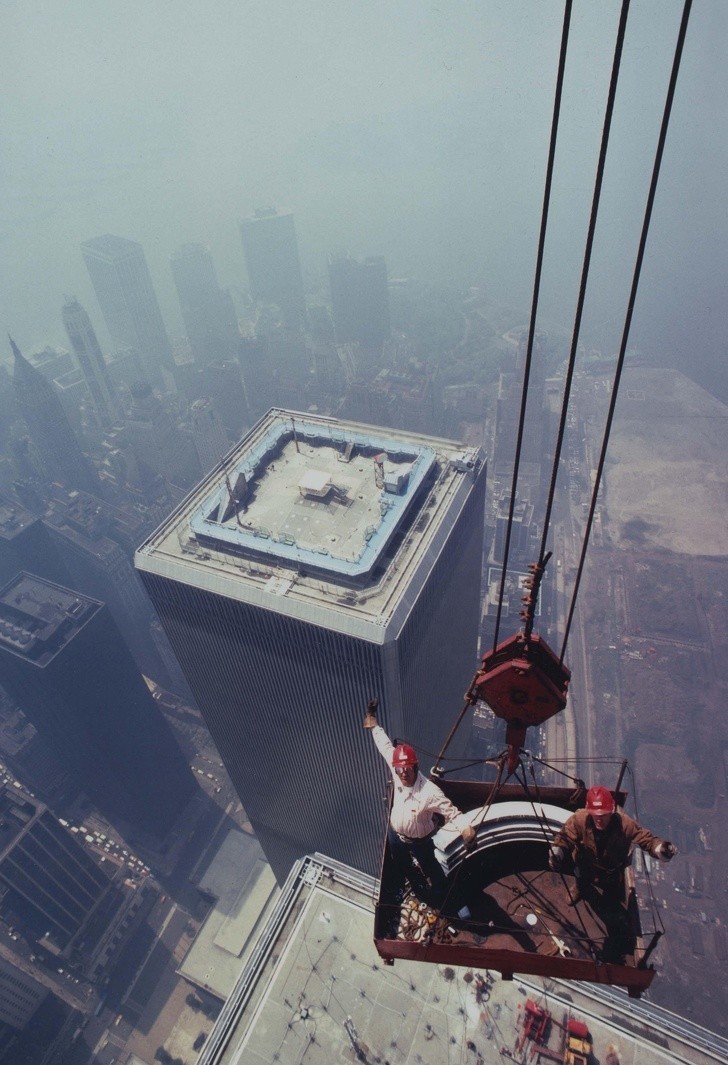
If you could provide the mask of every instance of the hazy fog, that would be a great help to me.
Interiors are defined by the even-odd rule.
[[[385,254],[390,274],[446,283],[486,285],[495,298],[528,313],[563,7],[557,0],[483,0],[476,2],[353,0],[102,0],[5,0],[0,18],[0,62],[3,80],[0,323],[30,352],[48,343],[66,344],[60,318],[63,293],[74,293],[86,305],[103,341],[104,328],[79,251],[79,242],[108,231],[141,241],[171,334],[182,332],[169,269],[169,253],[186,240],[209,242],[223,284],[246,285],[237,219],[264,203],[292,208],[309,288],[323,285],[325,255],[343,246],[356,255]],[[728,400],[728,372],[725,368],[727,245],[725,192],[728,4],[721,0],[695,0],[633,331],[633,341],[655,361],[679,362]],[[584,337],[610,350],[617,344],[682,4],[673,0],[633,0]],[[571,326],[619,3],[576,0],[543,293],[543,326]]]

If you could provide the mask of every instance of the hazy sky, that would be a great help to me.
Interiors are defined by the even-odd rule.
[[[312,283],[323,278],[325,255],[334,248],[386,256],[391,274],[487,285],[496,298],[528,313],[563,7],[557,0],[442,1],[243,0],[5,0],[0,17],[0,66],[3,80],[0,323],[31,351],[47,343],[65,343],[59,314],[64,292],[77,295],[87,307],[103,341],[107,338],[78,247],[88,237],[110,231],[142,242],[171,334],[181,331],[168,257],[181,242],[199,240],[209,243],[223,284],[246,283],[237,219],[269,202],[294,209],[304,269]],[[635,326],[635,341],[675,359],[689,343],[709,364],[725,355],[726,201],[725,192],[728,4],[721,0],[695,0]],[[608,349],[619,333],[682,3],[675,0],[633,0],[598,242],[589,326]],[[619,3],[576,0],[543,295],[544,322],[571,326]]]

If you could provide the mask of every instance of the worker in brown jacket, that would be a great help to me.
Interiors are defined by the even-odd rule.
[[[586,808],[579,810],[568,819],[554,837],[549,854],[549,866],[553,872],[561,870],[568,853],[572,858],[580,897],[594,888],[598,894],[615,900],[621,896],[622,874],[629,863],[633,847],[637,846],[659,860],[668,861],[675,855],[676,849],[672,843],[655,836],[622,811],[618,811],[612,794],[605,786],[594,786],[587,793]]]

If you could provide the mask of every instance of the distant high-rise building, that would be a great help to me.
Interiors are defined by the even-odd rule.
[[[201,477],[201,468],[190,432],[180,427],[146,383],[139,383],[131,388],[132,403],[127,419],[130,442],[139,462],[171,484],[183,489],[191,487]]]
[[[254,299],[267,303],[277,303],[291,323],[301,320],[305,311],[303,283],[293,216],[291,212],[279,212],[275,207],[257,209],[253,215],[239,222],[251,293]]]
[[[49,539],[70,577],[70,586],[84,594],[105,603],[140,669],[153,677],[158,675],[160,663],[149,637],[149,628],[153,615],[148,599],[129,560],[129,556],[116,539],[112,539],[104,504],[90,496],[80,494],[73,498],[55,498],[49,501],[42,521]],[[64,584],[64,578],[60,576],[53,579]]]
[[[56,819],[44,805],[21,791],[5,786],[0,789],[0,884],[2,888],[0,912],[5,920],[16,919],[29,939],[46,937],[50,948],[61,952],[78,932],[109,887],[110,878],[88,853]]]
[[[244,428],[251,423],[239,364],[235,359],[209,364],[200,371],[197,384],[200,394],[199,398],[209,398],[217,418],[227,435],[233,440],[239,439]]]
[[[109,333],[117,348],[132,348],[138,353],[150,384],[162,387],[164,383],[163,368],[171,372],[173,365],[172,352],[141,244],[111,234],[85,241],[80,247]]]
[[[15,359],[14,370],[14,386],[17,405],[51,478],[59,479],[64,486],[81,489],[99,494],[100,489],[99,482],[90,464],[82,452],[59,397],[50,381],[24,358],[12,338],[11,345]]]
[[[380,354],[384,342],[390,335],[390,310],[386,263],[383,257],[368,257],[361,263],[347,255],[332,255],[329,259],[329,275],[334,323],[337,342],[341,344],[357,342],[366,350]]]
[[[180,303],[184,324],[196,363],[200,366],[226,359],[235,358],[240,335],[234,306],[229,291],[220,289],[215,269],[209,250],[203,244],[184,244],[171,257],[171,268]]]
[[[90,800],[113,821],[118,819],[157,838],[167,832],[195,790],[194,778],[171,732],[158,709],[117,628],[102,603],[23,572],[0,591],[0,670],[3,686],[50,745],[59,761],[75,778]]]
[[[190,410],[190,416],[193,439],[203,473],[207,473],[222,457],[230,449],[230,442],[216,415],[211,401],[206,398],[201,398],[192,403]]]
[[[23,570],[28,570],[53,581],[68,583],[70,576],[42,521],[20,504],[4,496],[0,496],[0,588]]]
[[[460,704],[476,662],[486,472],[482,452],[439,439],[274,409],[258,423],[214,472],[137,552],[136,563],[176,655],[274,872],[282,882],[296,857],[317,849],[376,873],[381,853],[384,810],[363,801],[381,778],[380,758],[361,726],[361,712],[372,695],[382,698],[382,720],[390,734],[405,737],[426,755],[441,748],[445,721]]]
[[[67,298],[62,310],[63,323],[90,393],[101,423],[108,427],[123,418],[123,410],[119,401],[94,330],[87,313],[80,303],[74,298]]]

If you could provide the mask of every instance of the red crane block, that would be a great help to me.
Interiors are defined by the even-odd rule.
[[[565,708],[571,672],[537,634],[527,638],[521,633],[511,637],[483,657],[481,670],[474,679],[472,693],[490,706],[494,714],[505,721],[514,739],[520,734],[525,735],[526,727],[539,725]]]

